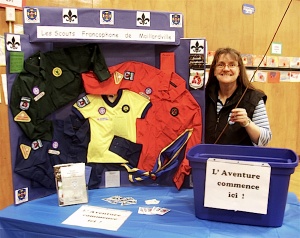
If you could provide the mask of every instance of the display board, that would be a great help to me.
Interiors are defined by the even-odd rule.
[[[186,114],[185,120],[198,125],[193,135],[198,138],[196,143],[201,143],[203,135],[202,117],[204,113],[204,93],[206,42],[205,38],[193,39],[184,39],[182,25],[183,17],[181,13],[148,12],[99,9],[75,9],[32,7],[24,7],[24,35],[10,34],[5,35],[6,48],[7,72],[9,99],[11,104],[11,92],[15,81],[19,76],[23,66],[23,62],[38,52],[42,54],[72,47],[80,47],[92,44],[98,46],[109,70],[118,65],[125,65],[129,62],[159,70],[167,77],[178,77],[184,80],[184,90],[188,91],[187,98],[191,96],[201,111],[196,115],[201,117],[193,119]],[[190,128],[179,128],[178,133],[178,139],[161,148],[162,156],[156,160],[166,160],[164,155],[173,150],[180,151],[168,169],[156,166],[152,174],[141,169],[139,177],[133,174],[134,182],[129,180],[128,168],[118,170],[119,184],[111,186],[158,185],[174,185],[173,176],[184,160],[186,148],[190,146],[181,140],[192,141],[188,137],[182,136],[183,129],[192,129]],[[18,158],[21,150],[25,161],[25,157],[20,142],[21,137],[28,139],[23,130],[16,121],[16,116],[9,112],[12,160],[13,180],[16,204],[54,193],[56,189],[50,186],[40,186],[42,184],[16,172],[16,165],[21,162]],[[73,112],[73,104],[87,93],[83,91],[78,97],[47,116],[44,120],[53,122],[59,120],[63,120]],[[95,176],[101,177],[101,181],[91,188],[108,187],[107,183],[110,178],[106,175],[107,167],[101,173]],[[181,109],[173,106],[172,111],[168,111],[167,115],[177,119]],[[181,186],[190,186],[188,175]],[[49,142],[53,148],[53,139],[43,141],[45,146]],[[86,175],[90,175],[92,166],[87,166]],[[39,138],[29,138],[39,146]],[[180,150],[176,147],[177,143],[184,145]],[[172,102],[176,101],[176,96],[174,100],[167,97],[167,101]],[[153,176],[162,174],[164,175],[153,179]],[[159,116],[154,123],[162,120]],[[54,153],[60,153],[52,149],[49,150]],[[187,103],[182,100],[182,107]],[[169,69],[174,69],[174,75]],[[142,176],[144,181],[138,181]],[[28,109],[21,108],[22,112]],[[21,98],[20,105],[24,103]],[[184,121],[181,125],[186,125]]]
[[[119,10],[105,9],[64,8],[24,7],[24,32],[30,36],[30,42],[61,42],[77,41],[78,42],[121,42],[154,44],[180,45],[180,40],[183,36],[183,17],[181,13],[170,13],[164,12]]]

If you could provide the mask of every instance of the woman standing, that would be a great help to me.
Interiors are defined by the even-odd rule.
[[[240,54],[237,50],[230,48],[221,48],[216,51],[210,69],[209,76],[206,88],[205,143],[210,144],[224,144],[243,145],[266,146],[271,139],[271,131],[265,105],[267,97],[262,91],[255,88],[249,80]]]

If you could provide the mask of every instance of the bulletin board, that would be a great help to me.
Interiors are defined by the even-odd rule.
[[[189,39],[183,38],[183,17],[182,13],[172,12],[135,11],[130,10],[69,8],[35,7],[30,7],[23,8],[24,24],[24,35],[10,34],[5,34],[7,71],[9,102],[11,89],[21,69],[22,62],[37,52],[50,52],[61,48],[91,44],[97,44],[101,50],[107,65],[109,67],[129,61],[139,62],[161,69],[162,54],[171,52],[174,59],[174,69],[177,74],[186,81],[186,88],[198,104],[203,117],[205,112],[204,95],[206,50],[206,38],[197,38]],[[12,113],[10,111],[9,116],[14,191],[16,204],[48,195],[56,192],[56,190],[38,186],[32,186],[32,181],[14,172],[18,147],[18,138],[24,134],[22,130],[14,120]],[[130,186],[142,184],[161,185],[171,185],[163,180],[151,180],[146,182],[134,183],[128,181],[128,172],[120,171],[120,186]],[[48,120],[62,119],[70,112],[74,102],[71,102],[47,117]],[[183,186],[190,186],[190,180],[187,176]],[[105,187],[105,181],[104,176],[98,188]],[[195,85],[195,79],[202,82]],[[201,131],[201,140],[204,135]]]

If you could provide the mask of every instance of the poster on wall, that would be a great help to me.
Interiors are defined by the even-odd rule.
[[[15,0],[11,1],[5,0],[0,0],[0,7],[13,7],[19,10],[22,10],[22,7],[25,6],[26,2],[26,0]]]

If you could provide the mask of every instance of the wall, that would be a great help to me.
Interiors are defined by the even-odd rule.
[[[243,53],[260,54],[264,54],[270,43],[290,0],[248,0],[247,3],[254,5],[256,9],[255,15],[246,15],[242,14],[242,4],[246,2],[243,0],[232,0],[228,1],[218,0],[185,0],[181,1],[175,0],[129,0],[125,1],[121,0],[61,0],[57,1],[51,0],[46,1],[42,0],[26,0],[26,6],[78,7],[89,8],[101,8],[135,10],[143,10],[179,12],[184,15],[184,27],[185,37],[206,37],[208,41],[208,50],[214,50],[220,47],[229,46],[238,49]],[[257,87],[262,89],[268,94],[267,108],[273,134],[273,138],[269,146],[293,149],[298,154],[300,154],[300,127],[299,112],[300,108],[299,103],[300,83],[254,83]],[[1,147],[0,154],[0,209],[8,205],[13,203],[10,156],[8,120],[7,122],[8,108],[4,103],[3,92],[0,107],[0,143]],[[300,9],[300,1],[293,0],[274,40],[276,42],[281,42],[283,46],[282,55],[287,56],[300,56],[300,48],[299,44],[300,34],[300,19],[299,15]],[[8,31],[8,25],[5,21],[5,12],[3,8],[0,8],[0,35]],[[16,23],[21,24],[23,18],[21,11],[16,11]],[[5,73],[5,67],[0,67],[0,74]]]

